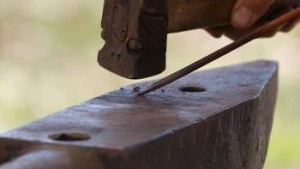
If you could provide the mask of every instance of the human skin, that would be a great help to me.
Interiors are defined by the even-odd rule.
[[[261,25],[261,24],[256,22],[266,13],[266,12],[274,1],[275,0],[238,0],[233,9],[231,17],[231,26],[219,27],[207,29],[208,33],[215,37],[220,37],[224,35],[232,39],[237,39],[242,36],[248,33],[252,30]],[[264,35],[264,37],[270,37],[274,35],[279,31],[286,32],[288,32],[298,24],[300,20],[300,17],[299,17],[292,20],[271,31]]]

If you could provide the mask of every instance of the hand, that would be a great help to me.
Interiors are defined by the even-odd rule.
[[[207,30],[212,36],[217,37],[221,37],[223,34],[232,39],[236,39],[248,33],[262,24],[257,21],[267,12],[265,11],[267,11],[274,0],[238,0],[232,12],[231,21],[231,26],[218,27],[212,28],[207,29]],[[270,37],[274,35],[279,31],[287,32],[289,31],[300,21],[300,17],[299,17],[295,19],[264,35],[264,37]]]
[[[272,4],[274,0],[238,0],[233,10],[232,15],[231,22],[233,27],[239,29],[244,29],[249,27],[255,23],[268,9],[271,4]]]

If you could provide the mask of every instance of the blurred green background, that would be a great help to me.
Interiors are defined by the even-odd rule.
[[[100,22],[102,11],[103,0],[28,0],[24,1],[16,0],[0,0],[0,133],[34,120],[61,109],[136,81],[127,80],[114,75],[100,68],[96,61],[97,52],[103,44],[100,35]],[[279,34],[274,38],[255,41],[206,67],[209,68],[260,59],[268,59],[277,60],[280,64],[280,83],[279,96],[267,163],[265,169],[300,169],[300,116],[299,112],[300,94],[300,65],[300,59],[299,55],[300,49],[300,26],[288,34]],[[155,78],[161,77],[170,73],[230,42],[227,38],[214,39],[201,30],[197,30],[183,33],[170,35],[168,43],[168,63],[167,70],[161,75]]]

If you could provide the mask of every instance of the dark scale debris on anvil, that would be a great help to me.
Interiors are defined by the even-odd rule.
[[[194,73],[179,80],[170,85],[163,88],[164,92],[160,90],[138,98],[133,92],[147,87],[151,82],[135,84],[92,99],[75,106],[68,108],[24,126],[0,135],[0,169],[27,169],[116,169],[196,169],[201,168],[262,169],[266,156],[271,129],[277,90],[277,63],[268,61],[255,62]]]
[[[168,76],[157,81],[151,81],[130,85],[75,105],[16,129],[0,134],[0,169],[262,169],[266,159],[274,112],[277,97],[278,79],[278,66],[276,62],[270,61],[257,61],[193,73],[192,72],[216,60],[251,41],[261,37],[271,30],[300,16],[300,0],[275,0],[265,14],[257,21],[258,25],[251,31],[228,45]],[[102,29],[101,36],[105,43],[103,47],[98,54],[98,63],[104,68],[120,76],[131,79],[141,79],[156,75],[164,71],[166,67],[167,34],[191,30],[200,28],[205,29],[231,25],[231,14],[237,0],[222,0],[222,2],[207,0],[105,0],[101,25]]]
[[[137,87],[134,87],[132,93],[138,94],[139,92],[140,94],[141,88],[139,86],[135,86]]]

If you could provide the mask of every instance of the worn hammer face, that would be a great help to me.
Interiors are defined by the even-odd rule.
[[[148,77],[162,72],[165,68],[166,38],[167,40],[167,5],[166,1],[158,0],[105,0],[102,22],[102,37],[105,41],[105,45],[99,52],[98,61],[101,66],[121,76],[132,79],[138,79]]]

